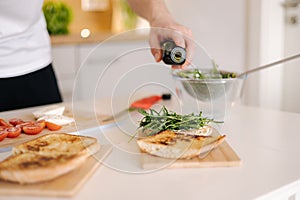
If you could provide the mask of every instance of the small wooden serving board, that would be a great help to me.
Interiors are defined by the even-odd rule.
[[[42,183],[23,185],[15,183],[0,181],[0,195],[21,195],[42,196],[67,197],[75,195],[83,185],[95,171],[100,165],[109,153],[111,152],[112,148],[110,145],[102,145],[99,151],[94,155],[89,157],[83,166],[69,173],[50,181]]]
[[[2,141],[0,143],[0,151],[2,147],[3,148],[6,148],[15,146],[23,143],[30,140],[37,138],[46,134],[53,133],[66,133],[75,132],[86,129],[96,127],[102,125],[106,125],[110,123],[114,123],[114,121],[109,121],[105,123],[102,123],[101,119],[107,117],[103,115],[101,115],[97,116],[97,120],[96,122],[95,116],[91,116],[85,113],[81,114],[83,115],[78,116],[75,118],[76,124],[74,123],[62,126],[61,130],[55,131],[51,131],[46,128],[42,132],[35,135],[27,135],[22,133],[19,137],[15,138],[6,138]],[[26,115],[18,116],[14,116],[15,118],[19,118],[25,121],[33,121],[35,120],[33,115],[32,114],[28,114]],[[67,115],[72,116],[68,110],[69,114]]]
[[[241,166],[241,160],[235,152],[225,140],[221,145],[211,151],[207,154],[200,158],[197,157],[192,159],[168,159],[150,155],[146,153],[142,153],[141,157],[142,167],[144,169],[150,170],[162,168],[190,168],[213,167],[226,167]]]

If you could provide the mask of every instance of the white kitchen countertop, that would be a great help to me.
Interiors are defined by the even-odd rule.
[[[150,199],[200,199],[213,200],[228,199],[232,200],[263,199],[286,199],[300,190],[300,114],[284,112],[252,107],[235,106],[226,117],[224,126],[220,131],[227,135],[227,141],[242,160],[242,165],[237,167],[205,168],[163,169],[150,172],[146,172],[140,169],[139,157],[131,153],[136,148],[133,142],[129,143],[124,134],[120,134],[124,121],[120,122],[120,126],[113,126],[87,130],[84,134],[95,136],[103,143],[110,142],[114,144],[114,149],[105,162],[105,166],[101,166],[71,200],[80,199]],[[8,199],[13,200],[22,199],[42,199],[42,197],[18,196],[0,196],[0,199]],[[9,153],[0,153],[1,160]],[[48,199],[66,199],[64,198],[44,198]]]

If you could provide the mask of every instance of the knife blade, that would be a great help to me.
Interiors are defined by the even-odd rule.
[[[12,147],[3,147],[5,148],[0,148],[0,153],[2,153],[7,152],[12,150]]]

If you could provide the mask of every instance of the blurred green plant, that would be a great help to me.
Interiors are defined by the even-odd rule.
[[[122,16],[125,28],[128,30],[136,28],[137,21],[138,17],[136,13],[132,10],[128,4],[127,0],[120,0],[120,1]]]
[[[72,12],[71,8],[66,5],[65,3],[58,1],[46,1],[43,6],[43,11],[46,21],[47,25],[47,29],[50,35],[51,34],[65,34],[69,33],[68,26],[70,23],[72,19]]]

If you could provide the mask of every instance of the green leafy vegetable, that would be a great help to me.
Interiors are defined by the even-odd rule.
[[[207,71],[203,72],[196,68],[191,70],[182,70],[177,72],[177,76],[184,78],[197,80],[214,79],[219,79],[236,78],[236,73],[230,72],[220,71],[218,70],[219,66],[213,61],[213,66],[212,70]]]
[[[218,79],[222,78],[223,79],[232,78],[236,78],[238,74],[230,72],[226,72],[220,71],[216,72],[214,69],[208,73],[204,73],[202,72],[198,69],[193,69],[195,70],[184,70],[177,72],[177,76],[182,77],[180,78],[185,78],[197,80],[214,79]]]
[[[50,35],[51,34],[66,34],[70,31],[68,31],[68,26],[71,21],[72,17],[71,9],[64,3],[63,2],[55,1],[48,1],[44,3],[43,7],[43,11],[46,21],[47,25],[47,29]]]
[[[140,109],[139,112],[144,116],[140,123],[140,128],[142,128],[146,135],[153,135],[162,131],[167,130],[174,130],[172,131],[181,130],[189,130],[198,129],[204,126],[208,125],[208,123],[212,122],[219,123],[223,123],[221,122],[215,121],[212,119],[202,117],[202,112],[201,112],[197,115],[193,113],[186,115],[181,115],[176,113],[172,111],[167,110],[167,108],[163,106],[161,110],[158,112],[152,109],[150,109],[149,113],[144,110]]]
[[[237,74],[236,76],[236,73],[227,73],[223,72],[225,73],[221,73],[223,79],[230,78],[236,78]]]
[[[202,73],[199,69],[196,69],[192,70],[183,70],[178,72],[177,74],[179,77],[186,78],[201,79],[205,79],[206,77],[204,73]]]

